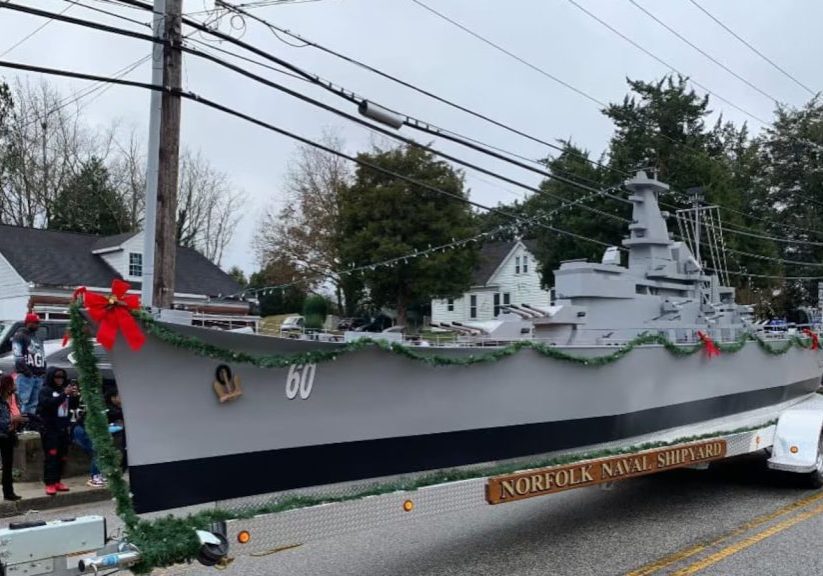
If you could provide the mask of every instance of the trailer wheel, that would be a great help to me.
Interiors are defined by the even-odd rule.
[[[807,475],[807,483],[811,488],[818,489],[823,487],[823,434],[819,440],[815,471],[814,470]]]

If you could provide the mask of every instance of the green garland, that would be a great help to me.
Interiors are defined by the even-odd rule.
[[[638,347],[654,344],[661,345],[672,355],[682,357],[691,356],[704,348],[702,343],[687,345],[675,344],[662,335],[642,333],[609,354],[591,357],[570,354],[545,343],[529,340],[518,341],[492,351],[462,356],[442,356],[432,352],[420,352],[426,349],[383,340],[364,338],[341,345],[333,350],[315,351],[293,354],[273,354],[263,355],[234,351],[204,342],[198,338],[182,334],[158,322],[144,311],[135,311],[135,315],[142,323],[146,331],[160,340],[175,347],[188,350],[198,355],[228,362],[244,363],[264,368],[279,368],[331,361],[345,354],[373,347],[433,366],[464,366],[498,361],[514,355],[523,349],[530,349],[548,358],[594,367],[611,364],[621,359]],[[735,353],[741,350],[749,340],[754,340],[762,350],[773,355],[785,354],[794,346],[806,349],[812,347],[812,339],[804,339],[794,335],[776,347],[750,333],[744,333],[735,342],[715,344],[722,353]]]
[[[86,425],[101,469],[108,479],[116,504],[116,511],[126,526],[126,539],[141,551],[141,563],[131,569],[135,574],[146,574],[157,568],[193,560],[198,554],[200,545],[195,531],[209,528],[216,521],[239,519],[328,503],[348,501],[399,491],[413,491],[423,487],[454,481],[506,474],[526,469],[561,465],[583,460],[630,453],[754,430],[775,423],[771,421],[759,426],[681,438],[667,442],[651,442],[624,448],[561,456],[527,463],[504,464],[472,469],[443,470],[415,478],[379,484],[345,496],[290,496],[255,509],[242,511],[212,510],[182,517],[168,516],[150,521],[141,519],[135,513],[129,489],[121,472],[121,455],[115,447],[108,427],[102,390],[102,382],[90,335],[90,327],[81,310],[81,306],[76,302],[70,306],[70,328],[82,395],[87,410]],[[141,320],[147,332],[167,343],[202,355],[227,361],[248,363],[262,367],[284,367],[292,364],[313,363],[334,360],[337,356],[372,346],[435,366],[446,365],[466,365],[500,360],[528,347],[547,357],[584,365],[601,366],[615,362],[639,346],[658,343],[675,356],[689,356],[699,351],[704,345],[676,345],[660,335],[642,334],[607,356],[580,357],[565,353],[545,344],[528,341],[518,342],[492,352],[454,358],[421,353],[405,345],[377,340],[365,339],[347,344],[333,351],[286,355],[253,355],[224,349],[176,332],[160,324],[144,312],[138,311],[134,315]],[[808,348],[812,345],[795,335],[779,348],[745,333],[737,342],[717,345],[722,352],[733,353],[741,350],[749,339],[754,339],[763,350],[771,354],[784,354],[793,346]]]
[[[83,403],[86,410],[85,427],[94,447],[95,457],[101,470],[108,480],[110,490],[115,499],[117,515],[121,517],[128,528],[134,527],[139,521],[132,505],[128,487],[121,472],[121,455],[114,444],[110,433],[102,387],[102,380],[93,350],[93,344],[89,334],[90,328],[77,303],[72,303],[69,308],[71,341],[79,376],[79,384]]]

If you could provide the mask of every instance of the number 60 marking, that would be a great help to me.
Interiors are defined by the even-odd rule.
[[[316,369],[316,363],[302,365],[291,365],[289,371],[285,387],[286,397],[291,400],[295,398],[299,392],[300,398],[305,400],[310,396],[313,386]]]

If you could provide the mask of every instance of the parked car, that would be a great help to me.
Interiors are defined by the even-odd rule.
[[[78,379],[78,373],[75,365],[76,361],[71,346],[62,346],[62,334],[60,340],[44,340],[44,353],[48,367],[58,367],[65,370],[69,381]],[[104,348],[95,342],[94,352],[103,381],[104,389],[108,389],[114,387],[116,383],[111,363]],[[0,372],[8,374],[14,374],[14,355],[10,352],[0,357]]]
[[[63,338],[65,331],[68,327],[68,320],[42,320],[38,329],[38,336],[41,341],[55,340]],[[0,324],[0,355],[11,352],[12,340],[16,332],[26,324],[22,321],[2,321]]]
[[[357,328],[356,331],[361,332],[381,332],[393,326],[393,322],[390,317],[383,315],[379,315],[368,323]]]
[[[337,329],[343,331],[347,331],[356,330],[361,327],[369,323],[371,321],[367,318],[344,318],[339,321],[337,325]]]
[[[304,331],[305,324],[304,323],[304,316],[288,316],[283,322],[280,327],[280,333],[300,333]]]

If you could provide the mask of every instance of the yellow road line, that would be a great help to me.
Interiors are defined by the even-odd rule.
[[[697,562],[674,573],[673,576],[685,576],[694,574],[737,553],[785,530],[795,525],[823,512],[823,504],[811,510],[795,515],[767,529],[741,541],[725,548]]]
[[[680,550],[646,565],[627,573],[626,576],[648,576],[658,571],[695,555],[705,550],[766,523],[774,519],[823,499],[823,492],[817,492],[809,496],[797,500],[774,511],[757,517],[722,535],[711,541],[694,545],[690,547]]]

